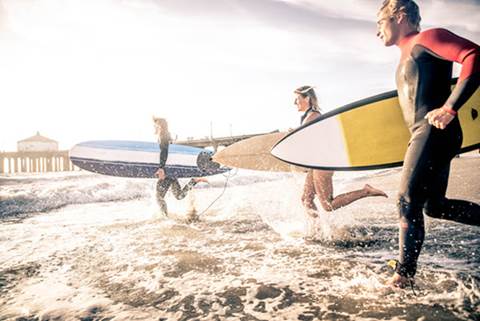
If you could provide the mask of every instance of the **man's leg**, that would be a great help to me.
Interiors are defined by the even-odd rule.
[[[413,139],[407,149],[403,165],[397,206],[399,211],[399,264],[396,272],[403,277],[412,277],[416,274],[417,261],[421,251],[425,235],[424,220],[422,211],[426,198],[426,191],[428,188],[428,180],[434,175],[430,172],[432,168],[432,162],[430,159],[430,147],[428,143],[429,132],[422,135],[418,136]]]
[[[462,200],[448,199],[445,197],[448,181],[450,166],[450,162],[442,167],[444,168],[439,169],[438,174],[430,179],[434,182],[434,183],[429,191],[429,196],[424,208],[424,213],[433,218],[443,219],[465,224],[477,226],[480,226],[480,205],[472,202]]]
[[[400,187],[398,204],[400,219],[399,248],[399,264],[397,270],[397,274],[403,277],[412,277],[416,274],[417,262],[425,237],[423,210],[425,206],[431,211],[433,206],[437,205],[439,200],[444,200],[448,182],[450,162],[459,150],[462,141],[459,126],[453,126],[444,130],[440,130],[427,125],[419,128],[410,143],[405,156]]]

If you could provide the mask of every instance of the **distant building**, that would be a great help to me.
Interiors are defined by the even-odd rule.
[[[46,138],[48,137],[41,136],[38,131],[36,135],[17,142],[17,152],[48,151],[58,151],[58,142],[52,139]]]

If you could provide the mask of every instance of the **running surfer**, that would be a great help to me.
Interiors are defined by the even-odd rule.
[[[385,0],[377,15],[377,35],[385,46],[397,45],[402,53],[396,74],[398,95],[404,119],[411,133],[411,138],[405,155],[399,191],[398,206],[400,220],[399,233],[399,258],[395,268],[395,273],[388,283],[393,286],[404,287],[412,282],[417,270],[417,261],[423,244],[425,233],[423,212],[430,217],[444,219],[471,225],[480,226],[480,205],[468,201],[447,199],[446,194],[451,160],[457,155],[462,144],[462,133],[457,113],[460,107],[466,102],[480,85],[480,51],[479,46],[445,29],[436,28],[420,32],[420,12],[417,4],[410,0]],[[461,63],[462,67],[455,89],[451,92],[452,70],[453,62]]]
[[[335,196],[333,194],[333,171],[310,169],[307,173],[301,200],[308,214],[313,217],[317,216],[318,209],[314,202],[315,196],[317,196],[321,206],[325,211],[330,212],[345,206],[353,202],[363,198],[377,196],[388,197],[386,193],[367,184],[361,189],[345,193]],[[320,116],[321,112],[315,91],[312,86],[303,86],[298,88],[294,91],[295,97],[294,103],[297,107],[298,111],[303,113],[300,122],[301,125],[312,121]]]
[[[184,198],[187,194],[197,183],[202,182],[208,183],[208,179],[201,177],[193,178],[182,188],[181,188],[177,178],[168,176],[165,171],[165,167],[168,156],[169,145],[171,140],[168,128],[168,122],[163,118],[154,117],[153,119],[155,131],[160,145],[160,155],[159,168],[155,174],[158,178],[156,186],[156,200],[162,214],[168,217],[168,211],[165,196],[170,187],[175,198],[179,200]]]

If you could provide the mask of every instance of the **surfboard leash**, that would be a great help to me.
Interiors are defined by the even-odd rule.
[[[235,169],[235,173],[233,174],[229,174],[227,175],[223,174],[224,177],[226,177],[225,183],[222,191],[219,196],[218,196],[209,204],[207,208],[200,212],[198,215],[199,216],[203,215],[212,205],[222,197],[226,190],[228,183],[229,179],[237,174],[238,170],[239,169]]]

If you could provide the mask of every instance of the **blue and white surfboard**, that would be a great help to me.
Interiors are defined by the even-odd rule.
[[[80,143],[74,146],[69,152],[69,156],[73,164],[83,169],[88,171],[106,175],[125,177],[152,178],[156,178],[155,173],[159,167],[160,148],[158,143],[135,141],[125,141],[109,140],[107,141],[89,141]],[[182,145],[170,144],[168,157],[165,167],[165,171],[167,176],[179,178],[198,177],[218,174],[228,171],[230,168],[222,167],[211,160],[212,153],[210,151],[200,148]]]

